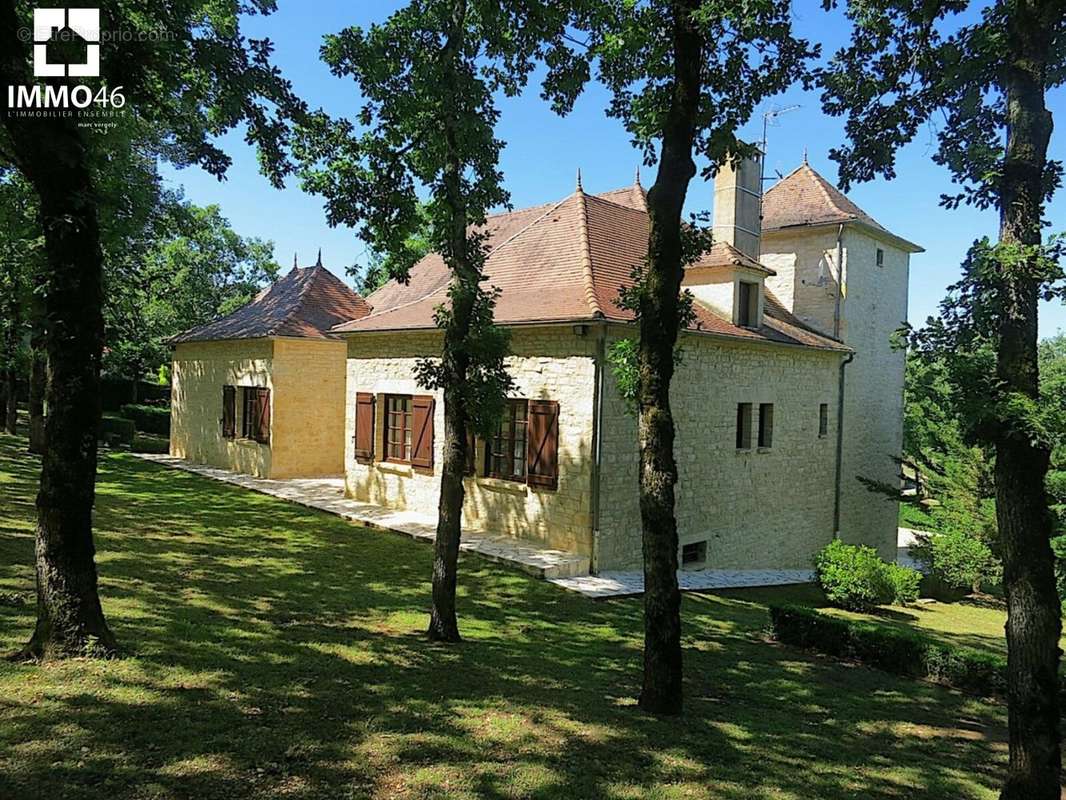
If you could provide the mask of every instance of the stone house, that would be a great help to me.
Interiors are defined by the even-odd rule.
[[[339,443],[344,436],[345,344],[328,333],[333,326],[371,312],[365,301],[320,264],[291,271],[235,313],[172,337],[171,454],[191,461],[266,478],[310,477],[340,474],[343,468],[343,453]]]
[[[721,172],[715,184],[714,246],[686,270],[683,284],[694,296],[695,321],[681,336],[682,357],[672,388],[679,476],[677,510],[683,567],[730,569],[803,569],[833,535],[874,545],[885,557],[895,557],[897,504],[865,491],[856,475],[894,481],[901,442],[903,360],[888,339],[906,316],[909,255],[921,249],[883,229],[805,163],[761,197],[761,165],[753,161]],[[585,193],[579,182],[575,191],[557,202],[492,216],[488,221],[487,282],[502,289],[495,318],[512,331],[509,369],[517,384],[495,437],[475,439],[466,485],[465,527],[506,534],[586,556],[592,572],[639,568],[641,560],[636,420],[620,396],[608,358],[613,342],[637,335],[632,315],[615,305],[619,290],[646,256],[648,218],[641,184],[600,194]],[[374,504],[436,514],[443,443],[443,403],[440,393],[420,389],[413,376],[416,360],[439,353],[441,341],[432,313],[446,298],[449,273],[441,258],[433,253],[415,265],[408,284],[389,283],[366,298],[356,314],[322,334],[347,355],[341,376],[343,432],[321,440],[339,456],[347,496]],[[218,417],[224,393],[217,373],[205,373],[200,418]],[[222,429],[197,428],[211,454]],[[172,451],[196,461],[198,451],[187,444]],[[275,384],[275,404],[287,389]],[[183,429],[175,410],[175,437]]]

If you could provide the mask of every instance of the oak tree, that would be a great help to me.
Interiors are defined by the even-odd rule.
[[[1058,0],[999,0],[985,5],[959,0],[850,0],[845,8],[854,28],[850,43],[837,54],[821,75],[825,110],[846,117],[847,145],[834,151],[844,186],[879,175],[894,177],[896,152],[929,123],[939,144],[932,159],[948,169],[960,190],[942,201],[949,209],[964,203],[999,211],[998,241],[978,240],[963,265],[963,278],[949,290],[938,317],[909,337],[919,353],[946,364],[970,437],[993,449],[997,523],[1007,601],[1009,768],[1001,793],[1004,799],[1057,800],[1060,796],[1059,646],[1061,611],[1056,589],[1051,541],[1054,524],[1044,486],[1054,442],[1046,415],[1053,412],[1040,392],[1037,339],[1038,301],[1063,296],[1062,245],[1056,237],[1044,242],[1045,204],[1060,182],[1061,165],[1047,157],[1053,121],[1045,96],[1066,77],[1066,7]]]
[[[686,318],[681,282],[685,262],[698,256],[700,237],[688,237],[682,214],[690,181],[697,175],[696,159],[702,159],[701,177],[709,179],[724,162],[753,154],[754,149],[737,138],[737,130],[748,121],[759,103],[802,77],[815,48],[792,34],[790,2],[769,0],[738,3],[709,0],[612,0],[578,4],[574,25],[585,38],[573,37],[569,48],[554,47],[547,60],[552,69],[546,88],[558,111],[567,113],[592,70],[612,94],[608,114],[621,120],[649,166],[658,163],[655,182],[646,195],[650,226],[647,261],[622,302],[635,310],[639,326],[636,377],[640,455],[639,487],[644,565],[644,669],[640,705],[646,712],[676,714],[682,709],[682,660],[675,486],[678,474],[674,453],[674,423],[669,400],[677,340]]]
[[[0,129],[0,157],[30,183],[37,196],[45,253],[43,282],[46,350],[51,379],[47,386],[47,415],[36,533],[37,621],[35,631],[20,655],[29,658],[58,658],[74,654],[113,653],[118,645],[105,620],[98,595],[92,527],[100,402],[99,380],[103,341],[103,277],[100,232],[100,190],[93,167],[123,146],[124,137],[112,138],[106,126],[96,127],[79,115],[22,115],[5,108]],[[100,77],[45,77],[40,82],[57,89],[88,85],[93,90],[122,88],[126,112],[165,132],[166,157],[179,166],[197,164],[221,178],[230,163],[214,138],[240,123],[246,126],[246,138],[258,147],[264,172],[279,185],[286,169],[284,117],[298,115],[303,109],[270,61],[271,45],[268,40],[247,40],[239,33],[241,13],[269,13],[273,0],[181,0],[169,4],[112,0],[98,3],[101,28],[125,35],[100,37]],[[22,0],[0,0],[0,84],[25,87],[34,83],[27,31],[33,31],[32,6]]]
[[[355,122],[318,116],[299,145],[305,188],[325,196],[329,223],[356,226],[371,249],[382,257],[378,265],[393,279],[403,281],[422,254],[421,232],[452,273],[446,303],[436,308],[435,319],[444,336],[440,358],[420,360],[416,376],[421,386],[444,392],[444,440],[439,511],[435,542],[429,638],[441,641],[459,641],[455,598],[469,432],[487,435],[501,414],[511,379],[503,364],[509,348],[509,333],[492,321],[497,292],[483,285],[486,248],[484,225],[489,209],[509,203],[498,164],[502,143],[496,136],[497,94],[516,95],[523,87],[544,42],[561,20],[551,3],[489,0],[414,0],[368,31],[354,26],[327,38],[321,54],[334,73],[356,79],[363,101]]]

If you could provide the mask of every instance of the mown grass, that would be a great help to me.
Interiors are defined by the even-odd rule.
[[[681,719],[648,718],[634,707],[640,675],[641,607],[639,599],[595,602],[468,556],[461,564],[459,607],[464,644],[444,648],[424,641],[431,548],[263,496],[116,454],[102,457],[95,519],[103,608],[127,655],[116,661],[74,661],[41,666],[0,663],[0,797],[7,798],[518,798],[715,798],[719,800],[842,798],[993,798],[1006,761],[1003,708],[935,686],[822,659],[765,641],[765,592],[685,596],[686,711]],[[13,649],[29,635],[33,619],[33,503],[37,466],[24,452],[25,440],[0,435],[0,649]]]

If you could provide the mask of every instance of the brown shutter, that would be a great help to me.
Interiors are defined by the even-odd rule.
[[[416,467],[433,468],[434,422],[434,398],[430,396],[413,396],[412,401],[412,447],[411,464]]]
[[[223,401],[222,434],[223,438],[235,438],[235,422],[236,414],[235,410],[236,400],[236,387],[232,385],[224,385],[222,388],[223,392],[222,397]]]
[[[558,485],[558,451],[559,405],[557,401],[537,400],[530,400],[528,411],[527,474],[528,485],[548,487],[555,489]]]
[[[357,459],[364,460],[372,460],[374,453],[375,402],[375,396],[370,393],[358,392],[356,398],[354,448],[354,454]]]
[[[257,424],[254,429],[256,441],[266,444],[270,443],[270,390],[267,388],[256,388],[256,410],[255,419]]]

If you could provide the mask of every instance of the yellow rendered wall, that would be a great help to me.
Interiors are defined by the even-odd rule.
[[[345,379],[346,345],[340,340],[278,339],[274,343],[272,378],[273,385],[272,458],[271,478],[339,476],[344,472],[345,430]]]
[[[270,446],[239,438],[226,439],[221,436],[222,386],[228,384],[239,386],[259,386],[273,389],[271,375],[273,344],[269,339],[254,340],[202,342],[178,344],[173,352],[171,408],[171,455],[191,461],[262,477],[270,477],[272,460]]]
[[[512,354],[506,364],[517,385],[511,396],[559,401],[559,484],[556,490],[482,477],[465,478],[466,498],[463,513],[463,527],[535,540],[547,546],[587,554],[591,553],[591,500],[595,335],[576,336],[570,326],[515,329],[512,333]],[[437,517],[444,426],[442,394],[421,389],[414,380],[416,359],[441,352],[438,333],[404,333],[362,334],[350,337],[348,347],[347,414],[345,467],[347,494],[353,498],[397,509],[407,509]],[[384,394],[435,394],[434,470],[427,470],[380,462]],[[368,392],[376,394],[375,463],[357,463],[352,452],[356,392]],[[484,453],[479,443],[477,456],[480,473]]]

